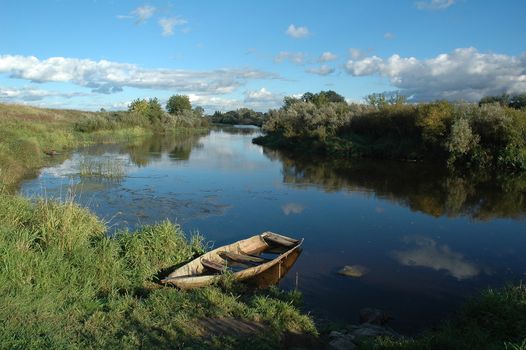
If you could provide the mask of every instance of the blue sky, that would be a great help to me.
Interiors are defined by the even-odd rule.
[[[398,90],[416,101],[446,98],[452,100],[476,100],[484,95],[526,91],[526,26],[524,20],[526,1],[458,0],[391,0],[289,1],[188,0],[184,1],[38,0],[2,0],[0,7],[0,102],[29,104],[61,108],[100,109],[123,109],[132,99],[156,97],[163,101],[173,94],[188,94],[195,105],[203,105],[208,111],[232,109],[245,106],[260,110],[279,107],[283,96],[333,89],[351,101],[361,101],[368,93]]]

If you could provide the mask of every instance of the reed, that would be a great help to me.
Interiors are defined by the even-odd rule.
[[[316,333],[311,318],[301,314],[287,293],[264,296],[260,293],[243,293],[214,286],[194,291],[183,291],[157,285],[160,271],[168,270],[193,258],[204,251],[203,238],[199,234],[187,238],[179,226],[167,221],[154,225],[140,227],[134,231],[121,231],[110,237],[105,223],[70,199],[61,202],[43,199],[34,201],[0,192],[0,324],[0,348],[10,349],[55,348],[67,349],[154,348],[243,348],[248,343],[256,348],[277,348],[281,335],[289,331]],[[265,325],[264,335],[251,337],[238,334],[222,335],[206,334],[199,321],[207,318],[230,318],[260,322]]]
[[[96,177],[115,180],[121,179],[125,177],[126,173],[126,168],[127,164],[124,160],[120,159],[101,158],[83,157],[79,162],[79,175],[82,177]]]

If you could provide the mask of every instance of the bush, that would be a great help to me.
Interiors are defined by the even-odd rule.
[[[271,133],[278,133],[282,135],[286,138],[293,138],[297,137],[304,138],[312,138],[323,141],[330,137],[335,135],[350,122],[352,115],[347,104],[345,103],[330,102],[319,107],[311,102],[297,102],[287,108],[283,108],[279,110],[270,111],[268,120],[264,125],[264,130]]]
[[[174,95],[169,98],[169,99],[166,105],[166,110],[171,114],[179,114],[185,111],[191,110],[192,106],[189,97],[185,95]]]
[[[249,125],[262,126],[268,117],[268,114],[266,113],[257,112],[251,109],[245,108],[241,108],[239,109],[226,112],[222,112],[216,111],[213,115],[209,117],[212,123],[218,123],[236,125]]]
[[[455,104],[445,101],[408,105],[402,95],[395,95],[388,97],[383,94],[373,94],[368,97],[369,105],[348,104],[344,102],[331,102],[315,103],[325,92],[318,94],[305,93],[302,98],[286,97],[282,108],[270,111],[268,119],[263,125],[263,130],[267,132],[266,136],[258,138],[255,143],[277,147],[285,147],[326,152],[341,156],[368,156],[382,158],[418,158],[435,157],[447,161],[449,165],[475,167],[491,166],[504,169],[519,170],[526,169],[526,109],[515,109],[507,106],[504,98],[483,100],[480,105],[470,104]],[[522,94],[508,99],[520,103]]]
[[[418,116],[417,125],[421,128],[422,138],[426,145],[427,146],[435,151],[444,149],[447,137],[451,127],[454,113],[454,109],[453,105],[446,101],[439,101],[427,104],[422,104],[417,107]]]
[[[316,333],[311,319],[286,302],[274,296],[263,299],[257,295],[242,295],[212,287],[191,291],[183,291],[154,283],[159,272],[193,258],[196,253],[202,253],[202,236],[186,240],[180,226],[167,222],[143,227],[135,232],[120,232],[114,237],[107,236],[106,226],[96,217],[86,210],[70,202],[62,203],[43,200],[32,203],[27,199],[0,193],[0,310],[0,347],[8,349],[75,349],[94,348],[99,349],[132,348],[224,348],[225,341],[203,337],[202,319],[223,317],[249,321],[254,320],[271,325],[254,344],[259,346],[273,344],[272,348],[278,346],[280,337],[287,330]],[[242,336],[234,334],[230,338],[234,349]]]
[[[452,163],[461,158],[466,157],[473,152],[478,145],[479,140],[479,136],[474,134],[472,130],[468,121],[464,118],[459,118],[453,123],[449,137],[447,143],[447,148],[449,152],[449,161]]]

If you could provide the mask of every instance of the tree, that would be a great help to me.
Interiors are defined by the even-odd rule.
[[[131,112],[139,113],[140,114],[144,114],[148,109],[148,102],[146,99],[142,99],[136,98],[138,99],[133,100],[128,107],[128,111]]]
[[[283,100],[283,108],[286,109],[290,108],[290,107],[296,103],[300,102],[303,100],[290,96],[285,96]]]
[[[304,102],[313,102],[315,95],[314,94],[310,92],[307,92],[302,95],[301,100]]]
[[[520,109],[526,107],[526,93],[518,95],[516,95],[512,96],[509,101],[509,107],[515,108],[516,109]]]
[[[179,114],[186,110],[192,110],[192,108],[190,100],[188,96],[184,95],[174,95],[169,98],[169,99],[166,105],[166,107],[167,111],[171,114]]]
[[[196,106],[193,110],[195,115],[199,117],[203,117],[205,111],[203,107],[199,106]]]
[[[366,103],[376,108],[376,109],[380,109],[388,105],[387,99],[385,95],[386,94],[378,93],[373,93],[371,94],[366,96],[365,99]]]
[[[323,94],[325,100],[329,102],[332,102],[341,103],[345,102],[345,98],[334,91],[330,90],[326,91],[321,91],[318,95],[322,96]]]
[[[407,102],[407,98],[403,95],[398,92],[392,93],[373,93],[365,97],[366,103],[376,108],[377,109],[381,109],[389,105],[402,105]]]
[[[147,108],[145,114],[152,124],[153,123],[157,123],[162,121],[164,112],[163,113],[162,107],[158,99],[156,98],[151,98],[147,103]]]
[[[306,93],[302,95],[301,100],[304,102],[309,102],[313,103],[319,107],[325,105],[329,103],[340,103],[345,102],[345,98],[332,90],[322,91],[318,93],[314,94],[310,92],[306,92]]]

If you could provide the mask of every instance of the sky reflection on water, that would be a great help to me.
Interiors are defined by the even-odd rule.
[[[259,133],[257,129],[219,128],[205,135],[157,137],[127,145],[100,145],[79,150],[62,164],[43,170],[38,178],[26,181],[20,190],[26,195],[61,196],[72,187],[78,201],[108,221],[114,229],[152,223],[165,219],[179,222],[188,232],[198,230],[217,246],[269,230],[305,239],[304,252],[281,285],[285,288],[293,288],[298,273],[299,288],[304,294],[306,308],[319,316],[349,322],[357,322],[357,311],[364,306],[381,308],[395,315],[393,326],[402,330],[429,325],[452,311],[464,298],[480,289],[522,279],[526,272],[526,234],[524,217],[526,212],[526,180],[525,176],[505,177],[492,174],[451,175],[445,170],[432,165],[397,162],[361,161],[340,161],[298,157],[262,148],[252,144],[251,139]],[[125,177],[110,180],[79,176],[78,163],[85,158],[117,158],[125,164]],[[369,270],[361,279],[342,276],[336,272],[346,265],[363,265]]]

